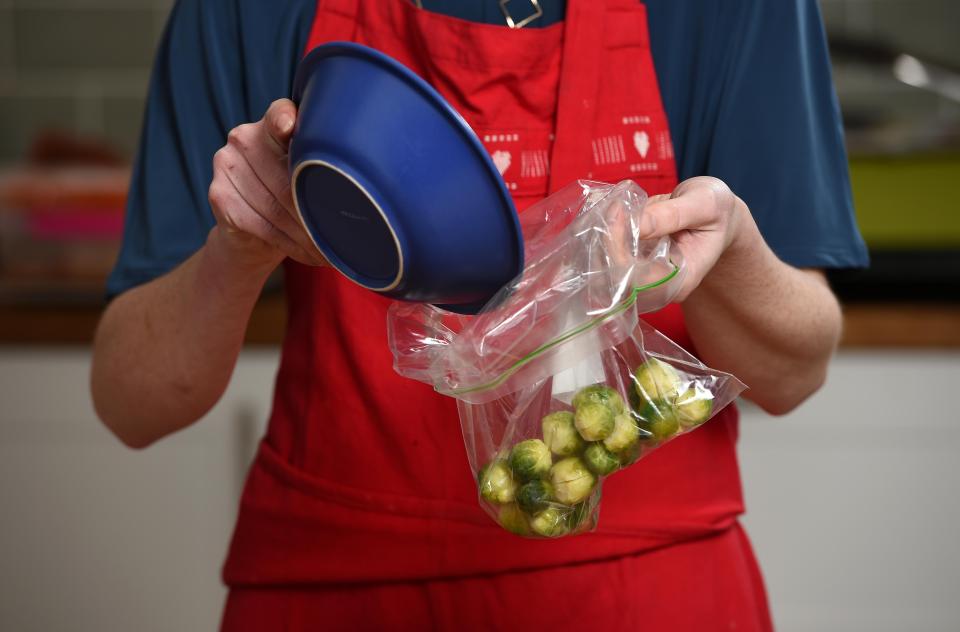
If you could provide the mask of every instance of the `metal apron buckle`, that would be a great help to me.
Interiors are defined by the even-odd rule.
[[[518,29],[523,27],[542,16],[543,11],[539,4],[539,0],[528,0],[533,8],[533,12],[520,20],[516,21],[507,6],[511,0],[499,0],[499,5],[504,15],[506,23],[510,28]],[[418,9],[423,9],[422,0],[412,0]]]
[[[500,0],[499,4],[505,18],[506,22],[509,27],[518,29],[523,27],[542,16],[543,11],[539,4],[539,0],[529,0],[534,12],[525,17],[519,21],[515,21],[510,11],[507,6],[511,0]]]

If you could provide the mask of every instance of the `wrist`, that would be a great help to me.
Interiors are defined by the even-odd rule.
[[[217,224],[209,233],[203,251],[203,268],[214,285],[223,293],[253,294],[257,295],[272,272],[283,259],[283,254],[276,250],[268,247],[254,237],[241,232],[229,232]]]

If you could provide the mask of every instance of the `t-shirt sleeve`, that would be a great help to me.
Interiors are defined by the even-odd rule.
[[[259,119],[272,101],[289,94],[293,74],[307,38],[314,9],[314,0],[179,0],[173,9],[157,51],[127,203],[123,239],[118,259],[106,285],[109,298],[170,271],[200,248],[214,222],[207,198],[214,153],[224,144],[228,131],[237,125]]]
[[[722,39],[727,53],[716,57],[727,61],[719,81],[719,106],[707,155],[706,173],[725,180],[750,208],[765,239],[782,260],[799,267],[846,268],[867,266],[868,255],[855,221],[840,111],[832,82],[830,62],[822,20],[815,0],[742,1],[737,19]]]

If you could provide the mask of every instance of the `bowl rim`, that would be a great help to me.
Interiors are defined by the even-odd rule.
[[[303,57],[298,66],[292,86],[291,99],[299,106],[303,93],[316,66],[324,59],[337,56],[354,57],[378,66],[402,80],[421,95],[428,104],[439,110],[453,127],[465,139],[488,179],[492,182],[501,201],[501,211],[509,216],[509,226],[512,231],[516,267],[511,280],[522,274],[525,262],[524,241],[518,212],[504,180],[489,154],[474,131],[459,112],[455,110],[435,88],[397,60],[373,48],[353,42],[333,41],[315,47]],[[294,166],[295,173],[299,174],[301,163],[308,159],[297,161]],[[378,291],[388,291],[400,283],[400,276],[390,288]],[[379,212],[383,215],[383,210],[374,202]],[[347,275],[352,281],[357,282],[352,275]],[[298,205],[297,212],[302,215]],[[396,236],[391,225],[390,230]],[[364,187],[364,194],[369,195]]]

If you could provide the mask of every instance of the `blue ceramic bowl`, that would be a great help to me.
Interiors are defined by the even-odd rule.
[[[314,49],[300,62],[294,82],[293,97],[300,109],[290,148],[290,165],[295,204],[301,220],[317,248],[335,268],[361,286],[394,298],[439,304],[462,313],[474,313],[503,286],[523,271],[523,241],[516,210],[495,165],[468,124],[433,88],[395,60],[373,49],[352,43],[330,43]]]

